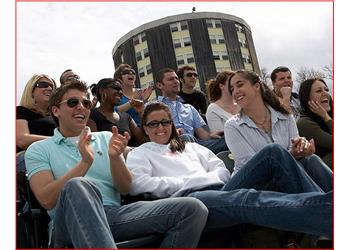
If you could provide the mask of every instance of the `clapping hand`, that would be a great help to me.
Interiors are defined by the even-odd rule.
[[[124,151],[127,146],[128,142],[130,138],[130,135],[126,132],[122,135],[118,133],[118,130],[116,126],[113,126],[112,128],[112,132],[113,134],[110,140],[109,145],[108,153],[110,157],[111,158],[120,156]]]
[[[311,155],[314,153],[315,153],[315,146],[314,141],[312,138],[309,142],[305,137],[299,137],[292,139],[292,145],[291,154],[296,158],[300,158]]]
[[[78,148],[82,158],[82,162],[86,163],[89,167],[90,167],[94,159],[94,154],[92,146],[90,145],[91,139],[90,127],[85,127],[82,131],[79,137]]]
[[[141,97],[144,102],[147,102],[149,98],[152,93],[153,89],[151,86],[146,87],[148,88],[143,89],[141,93]]]

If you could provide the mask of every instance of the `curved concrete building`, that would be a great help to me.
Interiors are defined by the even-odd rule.
[[[143,87],[154,82],[154,77],[158,70],[167,67],[175,69],[185,64],[187,64],[195,67],[198,73],[198,87],[205,91],[205,82],[209,79],[216,76],[217,72],[227,69],[247,69],[252,70],[260,74],[259,66],[249,25],[241,18],[231,15],[214,12],[195,12],[165,17],[142,25],[132,30],[117,41],[113,49],[113,59],[115,68],[122,63],[128,63],[136,70],[137,74],[136,86]]]

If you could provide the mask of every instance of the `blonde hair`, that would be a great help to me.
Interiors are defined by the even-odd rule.
[[[47,75],[43,74],[34,74],[29,80],[26,85],[22,94],[22,96],[20,102],[20,106],[22,106],[34,111],[39,112],[41,112],[40,111],[36,109],[36,106],[34,98],[33,93],[35,86],[35,85],[40,79],[45,78],[52,82],[54,86],[53,91],[57,87],[55,82],[54,79],[53,79]],[[49,114],[49,109],[46,114],[45,112],[45,115]]]

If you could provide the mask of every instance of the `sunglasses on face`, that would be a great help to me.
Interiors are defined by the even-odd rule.
[[[132,69],[126,69],[122,71],[122,75],[133,74],[131,75],[136,75],[136,72]]]
[[[120,91],[122,91],[122,87],[118,85],[110,85],[112,86],[108,86],[105,88],[110,88],[115,90],[119,92]]]
[[[188,73],[184,76],[189,77],[193,77],[197,78],[198,76],[198,74],[194,72],[193,73],[189,72],[191,73]]]
[[[53,84],[51,83],[46,82],[42,81],[37,82],[35,85],[35,89],[36,87],[39,88],[46,88],[51,87],[49,88],[53,89]]]
[[[152,121],[146,124],[147,127],[151,128],[155,128],[159,127],[160,123],[163,127],[168,126],[170,126],[172,124],[172,120],[162,120],[160,121]]]
[[[70,98],[68,99],[63,101],[58,104],[67,103],[68,108],[69,107],[72,108],[76,107],[79,103],[82,103],[83,107],[87,109],[91,109],[92,107],[92,103],[89,99],[83,98],[85,99],[80,100],[77,98]]]

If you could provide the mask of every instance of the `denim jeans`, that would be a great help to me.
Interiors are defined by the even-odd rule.
[[[169,248],[196,247],[203,229],[206,223],[208,211],[204,204],[198,200],[191,197],[167,199],[149,202],[138,202],[123,206],[104,206],[102,203],[102,196],[95,184],[83,177],[79,177],[71,179],[67,182],[61,192],[57,202],[55,216],[53,222],[52,238],[50,246],[56,248],[72,247],[77,248],[116,248],[115,241],[129,240],[133,238],[143,236],[154,233],[161,233],[165,235],[160,247]]]
[[[333,188],[332,183],[333,177],[333,173],[331,169],[327,166],[321,158],[314,154],[313,155],[306,157],[304,157],[298,161],[303,167],[306,172],[317,184],[323,191],[328,192],[332,190]]]
[[[229,150],[226,144],[225,138],[223,137],[217,139],[215,138],[214,138],[206,140],[197,139],[198,143],[201,145],[206,147],[212,151],[213,153],[218,154],[219,152]]]
[[[211,228],[232,226],[241,223],[249,223],[283,230],[301,232],[314,235],[323,235],[332,238],[332,202],[333,192],[324,193],[320,187],[307,175],[303,169],[289,153],[279,145],[275,144],[270,144],[259,152],[236,174],[232,176],[228,183],[219,190],[209,190],[190,193],[189,196],[197,198],[207,206],[209,213],[206,227]],[[279,192],[263,190],[272,183]]]

